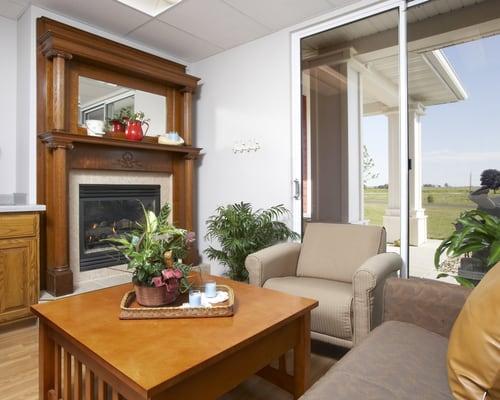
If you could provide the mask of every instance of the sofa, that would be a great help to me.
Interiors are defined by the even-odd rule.
[[[249,280],[251,284],[318,300],[320,305],[311,312],[311,335],[314,339],[349,348],[361,342],[381,321],[382,292],[385,280],[389,277],[396,276],[402,265],[401,257],[395,253],[386,253],[386,236],[384,228],[375,226],[323,223],[308,223],[302,243],[281,243],[249,255],[246,259],[245,265],[249,273]]]
[[[448,337],[453,323],[471,290],[459,286],[423,279],[397,279],[391,278],[386,281],[383,300],[383,323],[378,327],[356,348],[348,353],[309,390],[301,399],[306,400],[353,400],[357,399],[384,400],[396,399],[443,400],[453,399],[448,386],[446,360]]]

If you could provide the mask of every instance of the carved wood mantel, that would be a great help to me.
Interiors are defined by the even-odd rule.
[[[125,171],[166,172],[173,175],[173,221],[179,226],[190,230],[194,228],[193,214],[194,204],[194,161],[201,150],[192,146],[192,95],[199,79],[186,73],[185,66],[43,17],[37,20],[38,51],[37,56],[37,126],[38,137],[37,156],[37,201],[48,206],[42,222],[41,247],[41,286],[56,296],[71,293],[73,289],[73,280],[69,262],[69,230],[68,177],[70,169],[116,170]],[[78,81],[80,75],[162,95],[167,98],[167,130],[180,132],[186,145],[181,147],[160,145],[148,142],[132,142],[109,138],[101,138],[82,135],[77,123],[78,97]]]

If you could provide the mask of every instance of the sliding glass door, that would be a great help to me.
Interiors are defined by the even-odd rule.
[[[463,254],[435,254],[443,240],[461,230],[460,215],[469,218],[477,210],[500,218],[500,154],[496,149],[500,148],[500,101],[498,97],[500,82],[500,3],[496,0],[449,0],[407,1],[388,0],[344,15],[292,34],[292,110],[293,126],[294,228],[301,233],[309,221],[382,225],[386,229],[389,250],[400,252],[404,260],[403,277],[414,276],[436,279],[439,275],[451,282],[477,282],[487,268],[488,247]]]
[[[362,224],[386,225],[389,244],[394,251],[399,251],[400,235],[400,88],[398,32],[399,14],[398,8],[386,11],[303,38],[301,42],[301,196],[301,229],[310,221]]]
[[[435,252],[446,237],[461,232],[463,223],[457,218],[482,218],[469,211],[478,209],[488,216],[500,216],[500,196],[495,193],[500,187],[500,98],[500,4],[497,0],[475,1],[449,1],[431,0],[408,9],[408,87],[409,155],[412,162],[409,181],[410,275],[435,279],[438,274],[449,274],[448,281],[454,282],[456,276],[461,283],[477,283],[487,268],[487,238],[483,249],[476,248],[467,253],[451,257],[444,254],[434,262]]]

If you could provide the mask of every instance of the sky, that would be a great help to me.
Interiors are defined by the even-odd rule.
[[[443,185],[447,183],[451,186],[468,186],[471,173],[473,186],[478,186],[481,171],[491,168],[500,169],[500,35],[442,49],[460,80],[468,95],[467,99],[460,102],[428,107],[422,119],[422,141],[423,159],[422,163],[423,184]],[[366,146],[375,163],[375,170],[380,176],[368,183],[370,187],[388,182],[387,168],[387,118],[384,116],[364,117],[363,131],[371,133],[364,136]]]

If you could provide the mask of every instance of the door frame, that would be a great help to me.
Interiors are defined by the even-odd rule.
[[[351,7],[339,10],[338,15],[322,22],[291,32],[291,104],[292,164],[291,168],[292,184],[292,227],[297,233],[302,234],[302,198],[297,196],[297,182],[300,186],[302,182],[301,131],[301,97],[302,93],[301,60],[300,42],[302,38],[328,30],[391,10],[399,9],[399,59],[400,75],[399,84],[400,100],[399,104],[400,110],[399,116],[400,134],[400,217],[401,239],[400,248],[403,265],[400,276],[407,279],[409,267],[409,214],[408,125],[408,108],[407,29],[406,13],[408,8],[430,0],[384,0],[375,2],[353,11]]]

